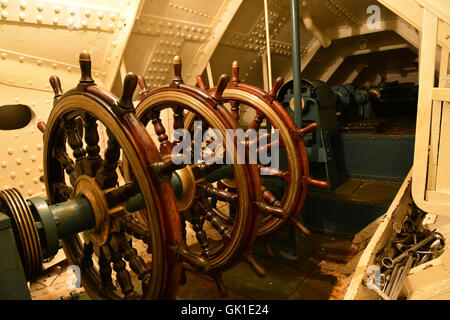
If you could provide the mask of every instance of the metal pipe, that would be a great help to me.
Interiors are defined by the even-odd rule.
[[[209,86],[211,88],[215,87],[214,86],[214,82],[213,78],[212,73],[210,62],[208,62],[207,64],[206,71],[207,69],[207,74]]]
[[[299,20],[298,0],[290,0],[291,25],[292,43],[293,74],[294,82],[294,120],[298,128],[302,127],[302,113],[301,103],[302,99],[301,90],[301,72],[300,49],[300,43]]]
[[[268,92],[271,88],[268,83],[268,77],[269,79],[268,73],[267,56],[266,54],[262,54],[261,56],[262,64],[263,82],[263,86],[264,90]]]
[[[70,200],[63,203],[56,204],[49,206],[50,209],[57,227],[58,238],[61,239],[72,236],[80,232],[93,228],[95,225],[95,219],[92,208],[89,201],[86,198],[82,197],[81,198]]]
[[[267,58],[268,79],[268,87],[272,89],[272,80],[271,59],[271,48],[269,28],[268,9],[268,0],[264,0],[264,6],[265,20],[266,38],[266,42],[267,50],[266,48]]]

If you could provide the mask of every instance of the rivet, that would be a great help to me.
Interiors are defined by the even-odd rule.
[[[101,26],[100,22],[96,22],[96,28],[99,29],[101,28]]]
[[[87,26],[87,21],[85,20],[82,21],[82,26],[86,28]]]
[[[42,148],[42,144],[37,144],[36,146],[37,150],[41,150]]]
[[[29,148],[28,146],[24,146],[23,148],[23,152],[28,152]]]
[[[89,10],[85,10],[84,13],[84,14],[86,17],[90,17],[90,11]]]
[[[56,17],[55,16],[52,20],[53,24],[57,25],[58,23],[58,18]]]
[[[21,1],[19,7],[20,5],[20,9],[25,10],[26,8],[26,1]]]
[[[99,20],[103,19],[103,12],[99,11],[101,12],[98,12],[97,16],[98,14],[98,19],[101,19]]]
[[[25,18],[25,14],[24,13],[20,13],[19,15],[19,19],[23,21]]]
[[[19,185],[22,189],[25,185],[26,184],[22,181],[21,182],[20,180]]]
[[[44,184],[41,188],[42,191],[45,191],[46,190]]]
[[[39,15],[36,17],[38,23],[41,23],[43,18],[41,17],[43,16]]]
[[[57,14],[59,14],[61,9],[60,8],[59,6],[55,6],[54,8],[54,12]]]
[[[17,158],[16,161],[17,165],[21,165],[22,163],[22,159],[21,158]]]
[[[116,15],[114,14],[110,14],[110,19],[113,21],[117,20],[116,19]]]
[[[8,148],[8,154],[11,155],[13,154],[13,149],[12,148]]]
[[[109,29],[112,30],[114,29],[114,26],[111,22],[108,26]]]
[[[5,161],[4,160],[1,164],[2,167],[5,168],[7,167],[7,162]]]
[[[42,11],[43,9],[43,4],[42,3],[38,3],[36,6],[38,11]]]
[[[42,172],[43,170],[43,166],[41,165],[39,166],[38,167],[38,171]]]
[[[30,157],[32,162],[35,162],[36,160],[36,156],[34,155]]]
[[[6,53],[3,53],[2,52],[1,57],[3,60],[6,59],[7,55]]]
[[[15,179],[16,175],[16,172],[11,172],[10,175],[11,179]]]
[[[8,0],[3,0],[1,1],[1,5],[4,9],[5,8],[8,6]]]
[[[71,72],[72,68],[72,67],[69,66],[66,68],[68,72]]]
[[[26,175],[32,174],[31,173],[31,169],[29,168],[28,167],[25,171]]]
[[[110,62],[111,60],[110,56],[109,58],[108,56],[106,59],[107,62]]]
[[[34,178],[33,181],[34,184],[38,184],[39,183],[39,179],[38,178]]]
[[[115,48],[117,45],[118,44],[114,41],[112,41],[112,46]]]
[[[68,11],[69,14],[71,15],[75,15],[75,9],[73,8],[69,8]]]
[[[5,11],[2,11],[1,15],[3,19],[6,19],[8,15],[9,14]]]
[[[57,64],[55,63],[53,63],[52,66],[53,69],[56,69],[57,68]]]
[[[33,193],[32,189],[29,189],[28,191],[28,195],[31,196],[33,195]]]

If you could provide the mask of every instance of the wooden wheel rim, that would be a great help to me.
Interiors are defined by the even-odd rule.
[[[139,177],[149,177],[148,166],[141,158],[129,135],[123,131],[124,127],[136,126],[132,121],[125,121],[114,116],[107,103],[89,93],[72,93],[65,94],[57,103],[50,114],[47,124],[47,129],[44,135],[44,176],[48,199],[52,205],[55,201],[54,196],[50,191],[51,184],[48,177],[52,158],[50,146],[52,145],[53,132],[60,120],[62,115],[75,111],[87,111],[113,133],[129,163],[135,175]],[[168,269],[167,255],[169,250],[166,243],[168,238],[177,238],[177,236],[168,236],[166,231],[161,224],[160,217],[164,215],[172,216],[171,219],[177,219],[173,217],[174,212],[161,212],[161,199],[154,199],[155,189],[150,179],[137,179],[144,200],[147,213],[147,222],[151,230],[152,256],[152,276],[148,287],[151,288],[143,298],[150,299],[155,299],[167,296],[166,288],[172,288],[176,293],[179,276],[170,273]],[[117,299],[121,297],[112,292],[103,296],[99,294],[100,282],[98,272],[92,267],[82,273],[82,283],[88,293],[94,298],[100,298]],[[79,236],[75,236],[64,239],[64,250],[71,264],[78,264],[76,257],[81,255],[82,245]],[[141,135],[147,135],[144,129],[136,129],[141,131]],[[140,123],[136,119],[136,124]],[[151,145],[149,148],[155,149]],[[175,230],[175,234],[180,232]]]
[[[231,240],[226,250],[222,249],[214,256],[209,259],[210,265],[210,273],[218,272],[226,270],[238,263],[242,257],[251,247],[256,236],[257,227],[257,212],[252,201],[257,201],[261,198],[251,199],[248,191],[254,181],[250,183],[245,179],[239,179],[238,189],[244,191],[240,191],[238,215],[240,218],[240,223],[236,223],[233,228]],[[219,129],[224,138],[226,135],[226,127],[219,119],[219,115],[209,106],[189,92],[187,86],[183,86],[183,90],[167,87],[155,90],[143,100],[139,104],[136,109],[136,114],[139,119],[145,118],[146,113],[154,107],[154,111],[166,105],[168,107],[172,104],[178,104],[187,109],[193,109],[197,114],[202,115],[207,122],[214,128]],[[244,169],[244,165],[234,165],[235,175],[245,177]],[[184,121],[185,128],[189,128],[190,124],[194,119],[194,115],[191,111]],[[235,148],[234,144],[227,141],[226,148]],[[235,151],[233,156],[238,157]]]
[[[241,102],[261,111],[265,116],[280,133],[280,139],[284,140],[290,175],[290,183],[287,184],[288,189],[282,201],[282,208],[285,209],[289,216],[296,216],[299,212],[303,203],[304,197],[306,194],[306,187],[302,185],[301,177],[307,170],[305,170],[305,162],[301,160],[301,149],[303,142],[297,142],[292,139],[292,134],[289,130],[296,130],[296,127],[288,124],[286,120],[288,116],[287,112],[283,120],[267,100],[262,98],[268,94],[259,89],[245,84],[245,90],[239,88],[242,84],[235,86],[231,84],[223,91],[223,96],[224,100],[233,100]],[[282,227],[288,221],[272,217],[268,217],[261,220],[257,236],[261,238],[269,236]],[[274,101],[271,103],[278,103]]]

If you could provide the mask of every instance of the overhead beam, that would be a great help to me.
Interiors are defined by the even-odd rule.
[[[186,83],[195,83],[195,77],[203,72],[207,64],[210,60],[212,56],[227,28],[243,1],[244,0],[229,0],[224,2],[216,17],[217,23],[212,29],[212,34],[209,40],[205,42],[205,43],[197,53],[191,65],[186,73]]]
[[[102,66],[103,74],[103,79],[105,86],[108,90],[111,90],[121,65],[122,59],[130,36],[139,13],[145,0],[121,0],[120,15],[118,25],[114,31],[105,54],[105,59]]]
[[[441,4],[446,8],[449,6],[448,1],[436,0],[431,1],[427,0],[404,0],[400,1],[396,0],[379,0],[377,1],[393,12],[398,16],[406,21],[415,28],[422,31],[423,23],[424,6],[428,8],[431,12],[436,13],[441,20],[438,24],[439,26],[437,36],[437,42],[440,46],[444,46],[450,50],[450,23],[448,14],[445,10],[441,13],[439,9]],[[447,23],[443,22],[447,20]]]

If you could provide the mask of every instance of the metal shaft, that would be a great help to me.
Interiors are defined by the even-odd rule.
[[[298,128],[302,128],[302,114],[301,103],[302,99],[301,90],[301,72],[300,49],[300,42],[299,21],[298,4],[298,0],[290,0],[291,25],[292,41],[293,76],[294,84],[294,120]]]

